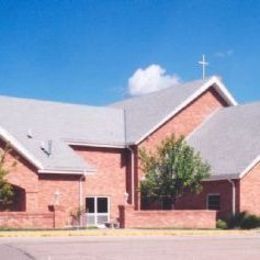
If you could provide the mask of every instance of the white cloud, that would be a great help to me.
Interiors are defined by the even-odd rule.
[[[180,78],[176,75],[170,75],[166,74],[166,70],[161,67],[162,66],[155,64],[153,64],[143,69],[141,68],[140,68],[136,70],[132,76],[128,79],[128,91],[131,96],[140,95],[156,91],[167,88],[180,83]]]
[[[216,52],[215,55],[215,56],[219,58],[223,58],[231,56],[234,54],[234,50],[230,49],[229,50]]]

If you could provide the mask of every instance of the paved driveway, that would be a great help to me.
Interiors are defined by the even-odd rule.
[[[16,238],[8,239],[4,238],[0,239],[0,259],[11,259],[26,260],[30,259],[51,260],[61,259],[64,260],[71,259],[76,260],[80,259],[93,260],[119,260],[130,259],[137,260],[170,259],[208,259],[212,260],[217,259],[260,259],[260,234],[256,235],[244,236],[190,237],[126,237],[122,238],[94,237],[78,237],[56,238]]]

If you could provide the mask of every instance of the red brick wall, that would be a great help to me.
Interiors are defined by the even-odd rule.
[[[54,192],[60,192],[59,199],[59,206],[64,207],[63,221],[63,226],[70,225],[71,217],[70,219],[71,212],[80,206],[79,199],[79,184],[80,176],[66,175],[51,175],[39,174],[39,191],[38,195],[39,201],[39,205],[38,210],[41,212],[47,212],[50,210],[50,206],[54,204]]]
[[[50,212],[39,212],[35,213],[21,212],[0,212],[0,227],[5,227],[23,229],[28,228],[32,229],[55,228],[64,228],[64,219],[68,218],[67,217],[67,214],[65,208],[61,206],[52,206]]]
[[[110,215],[111,219],[117,219],[119,216],[118,205],[124,204],[125,200],[125,196],[127,177],[126,178],[127,173],[126,158],[127,154],[125,150],[122,149],[106,148],[77,147],[73,146],[74,150],[81,156],[86,159],[86,161],[96,167],[96,172],[94,172],[92,176],[87,176],[85,182],[84,197],[89,196],[108,196],[110,199]]]
[[[240,211],[247,211],[253,214],[259,215],[260,217],[260,163],[258,163],[254,168],[249,171],[249,173],[244,176],[240,181]]]
[[[216,228],[216,211],[200,210],[185,210],[163,211],[158,211],[154,210],[148,211],[135,211],[132,207],[128,206],[120,206],[121,217],[121,221],[122,227],[129,228],[163,228],[167,227],[182,228]]]
[[[138,147],[144,147],[151,150],[161,143],[162,140],[166,137],[174,133],[177,136],[182,135],[187,136],[216,110],[226,106],[224,102],[214,89],[210,89],[205,92],[186,107],[176,115],[165,123],[159,128],[144,140]]]
[[[209,89],[200,96],[181,111],[176,115],[168,121],[138,145],[138,148],[144,148],[148,150],[152,151],[168,136],[172,134],[178,136],[182,135],[187,136],[215,111],[227,105],[225,103],[223,100],[217,93],[214,89]],[[140,160],[136,166],[138,172],[136,178],[140,179],[142,177],[142,173],[140,169]],[[137,191],[135,197],[136,208],[140,208],[140,199]]]
[[[7,176],[7,181],[11,184],[19,187],[25,190],[26,194],[25,208],[27,212],[37,212],[38,208],[38,177],[36,168],[34,167],[21,156],[13,149],[11,152],[7,154],[5,164],[7,169],[9,169],[9,173]],[[0,147],[2,150],[5,146],[4,142],[0,141]],[[15,161],[15,167],[13,165]]]
[[[87,176],[84,182],[84,197],[89,196],[108,196],[111,200],[110,210],[112,220],[119,217],[118,205],[125,204],[125,190],[130,191],[130,187],[129,183],[131,179],[129,175],[129,153],[123,149],[101,148],[79,147],[74,146],[73,149],[89,163],[96,167],[97,171],[91,176]],[[58,191],[61,193],[60,198],[60,205],[65,208],[67,217],[64,217],[64,224],[66,224],[69,218],[69,214],[71,210],[79,205],[79,176],[77,177],[62,175],[38,175],[37,170],[33,167],[25,160],[20,157],[16,166],[8,176],[8,181],[13,184],[26,189],[26,211],[31,213],[42,212],[48,212],[48,207],[52,202],[54,192]],[[214,111],[225,105],[221,99],[214,90],[209,90],[203,94],[161,127],[142,142],[138,147],[144,147],[148,149],[152,149],[157,145],[168,135],[174,133],[178,135],[182,134],[187,135],[199,125]],[[15,152],[8,160],[9,164],[14,160]],[[136,166],[136,174],[141,175],[137,170],[139,166],[137,162]],[[137,195],[136,204],[138,207],[139,201]],[[138,183],[138,178],[136,178],[136,187]]]
[[[175,205],[176,209],[207,209],[207,195],[210,194],[219,194],[220,196],[220,201],[221,205],[220,206],[221,208],[217,215],[219,216],[217,217],[229,217],[232,213],[232,188],[231,184],[226,180],[222,180],[224,181],[213,181],[203,182],[203,189],[201,193],[197,194],[186,193],[185,195],[177,200]],[[236,202],[237,200],[237,205],[236,207],[238,211],[239,196],[238,187],[239,187],[238,182],[239,181],[236,181],[236,186],[237,194],[236,192],[237,197]]]
[[[28,228],[36,229],[37,228],[53,228],[53,224],[54,220],[53,215],[52,213],[36,213],[16,212],[0,212],[0,227],[21,228],[21,229]]]
[[[79,206],[79,176],[55,175],[39,175],[36,168],[33,166],[13,149],[12,149],[11,153],[6,156],[6,167],[10,171],[7,176],[7,181],[11,184],[20,188],[25,191],[25,207],[23,207],[25,212],[0,212],[0,225],[12,226],[17,228],[24,227],[46,227],[50,228],[53,227],[53,216],[52,218],[52,225],[49,224],[49,216],[54,214],[50,210],[49,206],[53,203],[53,196],[56,191],[60,191],[60,203],[65,209],[63,214],[62,212],[63,219],[59,221],[59,227],[69,224],[70,217],[69,217],[71,210]],[[4,148],[6,144],[2,141],[0,141],[0,148]],[[24,203],[23,201],[18,201],[15,203]],[[12,166],[15,161],[15,167]],[[57,213],[61,216],[60,212]]]
[[[26,190],[26,213],[37,213],[42,212],[49,213],[49,209],[53,202],[53,196],[56,191],[59,191],[60,195],[60,204],[65,210],[63,222],[64,226],[70,224],[71,219],[70,216],[71,211],[79,206],[79,180],[80,176],[54,175],[48,174],[42,174],[38,175],[37,170],[32,167],[29,163],[20,156],[19,157],[15,152],[7,158],[7,165],[11,165],[15,157],[17,162],[16,167],[11,169],[8,179],[9,182]],[[85,181],[83,181],[84,192],[83,196],[108,196],[111,202],[110,209],[112,219],[119,218],[118,205],[125,202],[125,197],[126,185],[129,190],[129,186],[126,175],[130,168],[126,166],[127,155],[128,157],[129,155],[126,151],[121,149],[99,148],[74,147],[75,151],[81,156],[96,167],[97,171],[91,176],[86,177]],[[17,216],[19,220],[19,213]]]

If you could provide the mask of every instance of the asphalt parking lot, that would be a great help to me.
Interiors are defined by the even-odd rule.
[[[254,235],[211,236],[213,237],[205,236],[179,237],[175,236],[147,237],[77,237],[55,238],[0,238],[0,259],[11,259],[26,260],[30,259],[51,260],[63,260],[71,259],[76,260],[80,259],[93,260],[112,260],[132,259],[136,260],[171,259],[226,259],[260,259],[260,234],[252,234]]]

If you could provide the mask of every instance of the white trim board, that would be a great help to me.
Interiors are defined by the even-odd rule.
[[[81,175],[85,175],[86,176],[91,175],[96,171],[94,170],[90,170],[86,171],[88,170],[83,171],[85,170],[80,171],[79,169],[79,171],[71,170],[47,170],[41,169],[43,170],[38,170],[38,173],[41,174],[69,174],[67,175],[72,174],[76,175],[76,174]]]
[[[242,179],[253,167],[254,169],[254,165],[255,167],[259,161],[260,163],[260,155],[258,155],[244,170],[240,173],[239,178]]]
[[[106,148],[113,148],[124,149],[127,147],[124,145],[117,145],[101,144],[97,144],[82,142],[73,142],[72,140],[72,142],[65,140],[65,141],[68,145],[77,146],[89,147]]]

